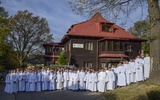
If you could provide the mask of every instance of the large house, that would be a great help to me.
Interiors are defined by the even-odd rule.
[[[69,62],[69,64],[73,64],[77,67],[93,68],[96,69],[107,67],[112,65],[113,64],[117,64],[119,61],[127,59],[134,58],[138,55],[140,50],[141,50],[141,42],[145,41],[145,40],[134,36],[126,31],[125,30],[114,23],[111,22],[102,17],[100,13],[96,13],[93,17],[86,21],[80,23],[74,24],[69,28],[67,32],[62,39],[60,44],[64,46],[64,49],[68,58]],[[56,56],[58,57],[58,55],[55,55],[52,54],[53,58]],[[46,54],[44,57],[47,56]]]

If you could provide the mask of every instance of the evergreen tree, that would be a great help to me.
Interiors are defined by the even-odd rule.
[[[67,65],[68,64],[68,60],[64,51],[63,50],[60,54],[60,56],[57,61],[59,65]]]

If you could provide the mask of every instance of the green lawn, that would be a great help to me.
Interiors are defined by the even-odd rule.
[[[153,84],[146,81],[147,82],[141,82],[128,85],[128,86],[116,88],[115,90],[111,91],[107,91],[107,92],[102,94],[102,99],[105,100],[160,100],[160,84],[156,85]]]

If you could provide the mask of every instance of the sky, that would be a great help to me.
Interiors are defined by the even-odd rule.
[[[35,16],[39,16],[45,18],[48,22],[50,29],[51,33],[53,34],[54,42],[60,42],[62,38],[66,33],[68,29],[69,29],[71,25],[88,20],[89,18],[88,16],[84,16],[76,15],[72,10],[69,4],[68,5],[68,0],[1,0],[1,6],[5,8],[5,9],[9,14],[10,16],[15,14],[20,10],[28,10],[28,11],[33,13]],[[135,13],[131,14],[131,20],[127,21],[126,25],[122,28],[126,29],[134,25],[134,22],[139,21],[140,19],[139,15],[141,14],[141,10],[137,10]],[[117,21],[116,24],[119,25],[124,22],[124,19],[121,19]],[[144,11],[143,19],[145,18],[147,14],[147,10]]]

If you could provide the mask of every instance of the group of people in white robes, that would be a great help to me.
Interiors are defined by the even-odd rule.
[[[136,57],[136,59],[130,59],[129,63],[128,61],[123,61],[123,64],[121,63],[120,62],[116,68],[114,67],[111,68],[114,70],[115,74],[117,77],[117,86],[125,86],[131,84],[129,83],[133,83],[146,80],[149,78],[150,68],[150,59],[149,54],[146,54],[145,58],[144,56],[144,59],[139,56]]]
[[[50,70],[42,69],[36,70],[30,69],[32,70],[24,70],[26,71],[20,70],[21,71],[11,70],[6,76],[5,84],[6,82],[5,91],[6,93],[10,93],[11,94],[19,92],[28,92],[37,91],[56,90],[67,90],[65,89],[72,90],[77,90],[75,91],[82,90],[80,91],[88,90],[93,92],[97,92],[97,91],[101,92],[105,92],[107,88],[112,90],[115,88],[111,88],[113,83],[111,82],[115,81],[115,76],[111,68],[107,72],[103,69],[102,68],[99,72],[92,69],[87,70],[81,69],[82,70],[72,69],[66,69]],[[107,82],[109,83],[107,87]],[[108,76],[107,74],[108,72]]]
[[[6,84],[5,88],[5,92],[10,94],[20,92],[44,91],[49,90],[72,90],[76,91],[80,90],[81,91],[88,90],[92,92],[104,92],[108,90],[113,90],[118,86],[125,86],[135,82],[143,81],[149,78],[150,62],[150,58],[147,53],[146,56],[143,60],[138,55],[136,59],[132,59],[128,62],[129,61],[123,61],[123,63],[120,62],[117,66],[113,66],[108,68],[107,70],[103,69],[96,71],[92,69],[86,69],[88,70],[80,69],[70,69],[60,68],[56,70],[51,69],[47,68],[47,69],[44,68],[36,70],[34,69],[19,70],[11,70],[6,76],[5,82]]]

